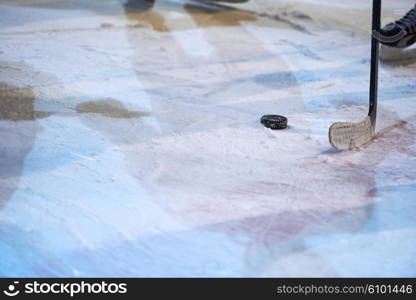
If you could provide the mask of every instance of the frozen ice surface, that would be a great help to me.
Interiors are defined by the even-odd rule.
[[[280,1],[257,0],[232,5],[183,0],[158,0],[152,5],[143,1],[114,1],[0,0],[0,276],[7,276],[294,276],[416,276],[416,63],[411,60],[382,64],[380,74],[380,110],[376,141],[364,149],[352,152],[338,152],[331,149],[327,137],[329,125],[336,121],[358,121],[366,116],[368,93],[371,1],[344,1],[341,5],[328,0]],[[277,132],[264,128],[258,121],[263,114],[280,114],[288,116],[290,128]],[[414,0],[386,2],[383,17],[384,24],[410,8]]]

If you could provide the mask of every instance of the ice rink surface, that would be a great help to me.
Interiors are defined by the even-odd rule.
[[[333,150],[328,142],[328,128],[334,121],[355,121],[363,119],[367,112],[369,78],[371,1],[340,1],[318,0],[284,1],[255,0],[234,4],[181,0],[134,1],[96,0],[0,0],[0,276],[119,277],[130,276],[287,277],[416,276],[416,59],[380,64],[378,135],[374,142],[364,149],[342,152]],[[384,1],[383,24],[398,18],[413,6],[414,0]],[[271,113],[287,115],[290,127],[284,131],[272,131],[259,124],[260,116]]]

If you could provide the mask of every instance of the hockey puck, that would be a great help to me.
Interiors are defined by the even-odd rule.
[[[264,126],[273,130],[279,130],[286,129],[288,121],[286,117],[279,115],[265,115],[261,118],[261,122]]]

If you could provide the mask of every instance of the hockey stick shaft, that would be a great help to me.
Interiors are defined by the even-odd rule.
[[[378,87],[378,78],[379,56],[379,41],[376,37],[380,30],[381,24],[381,0],[373,0],[372,26],[373,34],[372,34],[371,57],[371,72],[370,77],[369,110],[369,114],[373,128],[375,129],[377,113]]]
[[[351,122],[339,122],[332,124],[329,130],[329,140],[332,146],[338,149],[349,150],[360,147],[370,142],[374,135],[376,125],[377,111],[378,77],[379,51],[379,41],[377,37],[381,26],[381,0],[373,0],[372,22],[371,57],[370,87],[369,96],[369,109],[368,116],[362,121],[357,123]]]

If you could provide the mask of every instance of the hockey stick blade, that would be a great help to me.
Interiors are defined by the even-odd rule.
[[[358,148],[365,145],[371,141],[374,135],[374,127],[371,120],[371,116],[369,116],[362,121],[357,123],[347,122],[339,122],[332,124],[329,130],[329,140],[331,145],[337,149],[342,150],[350,150]]]
[[[379,44],[379,42],[373,33],[371,44],[371,63],[370,82],[369,105],[369,111],[368,116],[362,121],[357,123],[339,122],[332,125],[329,130],[329,140],[331,145],[336,148],[342,150],[351,150],[365,145],[371,141],[375,132],[377,113],[378,76]],[[373,32],[378,33],[380,29],[381,5],[381,0],[373,0],[372,26]]]

